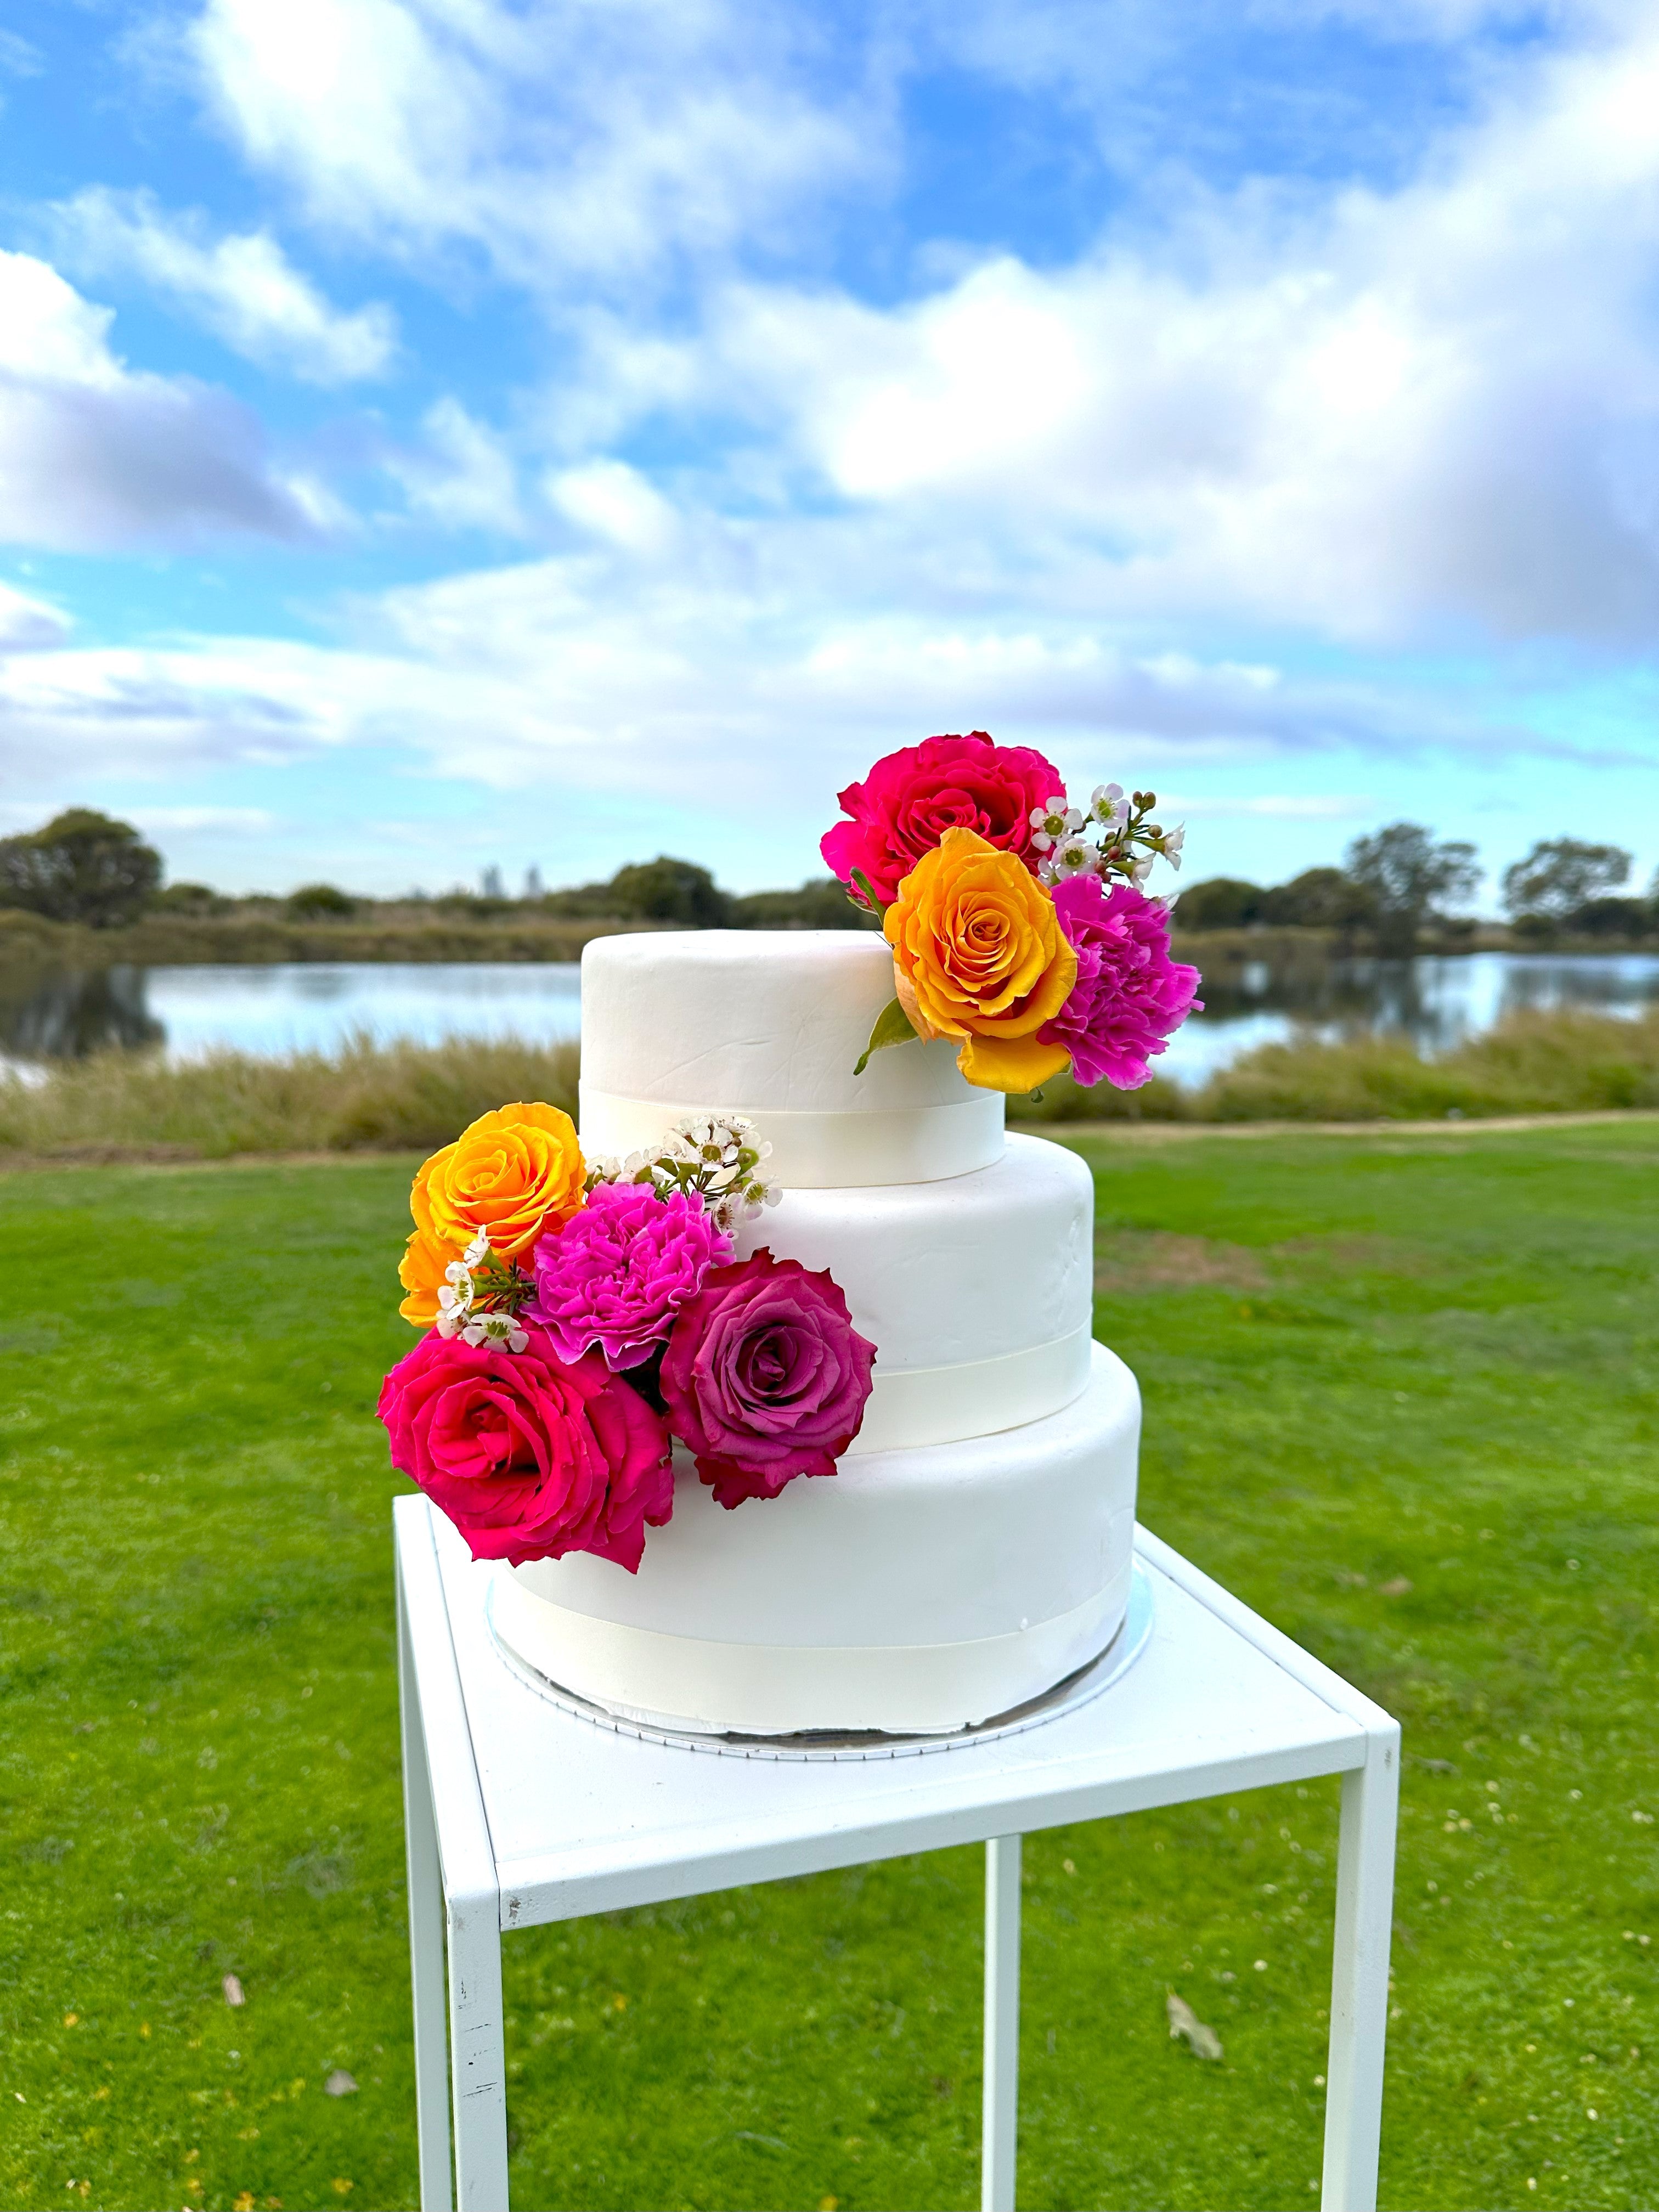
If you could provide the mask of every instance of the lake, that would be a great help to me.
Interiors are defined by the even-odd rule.
[[[111,1045],[160,1050],[186,1061],[219,1048],[270,1056],[296,1049],[331,1050],[356,1033],[432,1042],[454,1037],[516,1035],[537,1042],[574,1039],[580,1031],[580,968],[575,964],[475,963],[428,964],[320,964],[116,968],[44,975],[33,971],[0,977],[0,1060],[29,1076],[56,1060]],[[1303,950],[1279,959],[1231,957],[1205,982],[1206,1012],[1190,1018],[1160,1064],[1162,1073],[1194,1085],[1258,1044],[1299,1034],[1330,1037],[1381,1033],[1403,1035],[1425,1052],[1447,1047],[1521,1009],[1577,1006],[1632,1018],[1659,1000],[1659,955],[1567,956],[1489,952],[1407,961],[1330,960]]]

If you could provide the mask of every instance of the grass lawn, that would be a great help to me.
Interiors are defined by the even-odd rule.
[[[409,1164],[386,1158],[317,1166],[63,1170],[0,1179],[9,1297],[0,1329],[0,2199],[23,2206],[388,2207],[413,2202],[415,2177],[385,1449],[371,1409],[379,1373],[410,1341],[392,1309]],[[1407,1745],[1382,2201],[1388,2206],[1651,2206],[1659,2197],[1659,1784],[1654,1753],[1659,1127],[1647,1123],[1507,1134],[1088,1142],[1100,1189],[1099,1331],[1140,1373],[1148,1407],[1141,1506],[1146,1522],[1401,1717]],[[977,2203],[980,1854],[961,1850],[516,1936],[504,1947],[517,2205],[941,2207]],[[1291,2207],[1315,2202],[1336,1818],[1334,1783],[1036,1836],[1027,1844],[1021,2205]],[[1165,2033],[1166,1985],[1219,2031],[1225,2059],[1205,2065]]]

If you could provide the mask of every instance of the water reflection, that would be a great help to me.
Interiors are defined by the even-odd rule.
[[[78,1058],[110,1044],[135,1048],[163,1042],[165,1028],[146,1005],[146,971],[127,965],[106,969],[42,975],[0,973],[0,1052],[23,1061]]]
[[[1443,1050],[1519,1012],[1573,1006],[1632,1018],[1659,1001],[1659,956],[1482,953],[1401,960],[1321,958],[1311,948],[1297,947],[1273,957],[1220,954],[1206,969],[1202,992],[1206,1012],[1191,1018],[1159,1066],[1179,1080],[1195,1083],[1259,1044],[1303,1034],[1329,1039],[1382,1035],[1405,1037],[1424,1054]]]
[[[0,1056],[26,1066],[109,1047],[164,1047],[169,1057],[189,1060],[216,1048],[269,1055],[295,1049],[334,1050],[356,1032],[434,1043],[451,1037],[515,1035],[542,1043],[574,1037],[580,1026],[580,970],[574,963],[317,963],[260,967],[129,968],[0,975]],[[1425,1051],[1443,1049],[1520,1010],[1571,1006],[1632,1016],[1659,1001],[1659,955],[1571,956],[1489,953],[1402,961],[1324,958],[1315,946],[1216,951],[1205,961],[1204,1011],[1177,1035],[1160,1071],[1193,1085],[1256,1046],[1304,1033],[1323,1037],[1398,1034]]]

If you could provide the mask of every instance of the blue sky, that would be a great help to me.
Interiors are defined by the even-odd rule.
[[[1045,750],[1072,783],[1154,786],[1189,823],[1188,872],[1283,876],[1402,816],[1474,841],[1492,870],[1563,830],[1630,846],[1643,884],[1659,864],[1659,16],[1651,7],[1404,0],[1066,5],[1066,0],[886,0],[745,9],[716,0],[12,0],[0,52],[0,830],[79,802],[126,813],[158,838],[174,876],[280,890],[320,875],[380,893],[473,880],[486,865],[580,881],[665,848],[747,889],[805,877],[839,787],[895,744],[974,726]]]

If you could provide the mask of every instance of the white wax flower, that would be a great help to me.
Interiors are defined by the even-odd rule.
[[[516,1352],[526,1350],[528,1340],[527,1334],[513,1315],[505,1311],[493,1311],[473,1316],[463,1332],[464,1341],[473,1346],[488,1346]]]

